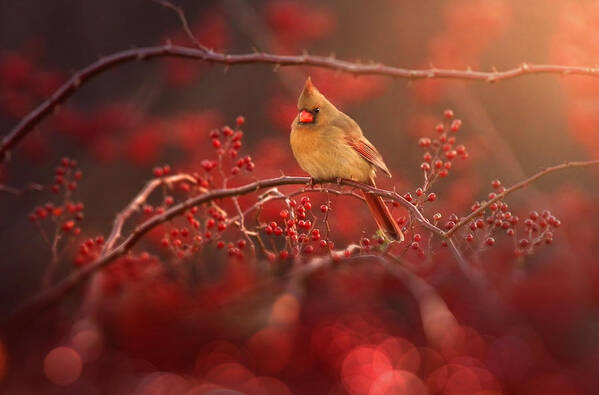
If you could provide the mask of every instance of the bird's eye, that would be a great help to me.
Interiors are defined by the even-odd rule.
[[[315,112],[313,113],[318,113],[320,110],[318,107],[313,110]]]

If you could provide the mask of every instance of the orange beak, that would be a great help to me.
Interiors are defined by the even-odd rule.
[[[299,114],[299,119],[300,123],[310,123],[314,121],[314,117],[313,114],[305,110],[301,110]]]

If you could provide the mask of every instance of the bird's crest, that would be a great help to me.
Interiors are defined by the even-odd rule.
[[[316,87],[312,82],[310,76],[308,76],[305,83],[304,87],[298,99],[298,105],[297,103],[298,110],[304,109],[309,110],[319,107],[326,107],[330,106],[334,108],[334,107],[326,98]]]

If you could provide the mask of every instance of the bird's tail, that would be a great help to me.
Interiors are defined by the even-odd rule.
[[[397,223],[392,216],[388,207],[380,196],[376,196],[365,192],[362,193],[368,206],[380,230],[384,232],[389,237],[400,242],[404,241],[404,236],[400,226]],[[375,186],[374,180],[370,179],[370,185]]]

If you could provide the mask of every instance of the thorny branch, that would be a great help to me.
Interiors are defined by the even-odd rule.
[[[599,159],[596,160],[568,162],[543,169],[532,176],[506,189],[502,192],[497,194],[494,198],[490,199],[484,203],[477,209],[473,211],[467,216],[462,219],[451,229],[445,232],[443,236],[450,239],[455,232],[478,216],[483,212],[493,203],[503,199],[512,193],[527,186],[538,179],[548,174],[568,168],[581,167],[588,167],[596,165],[599,165]]]
[[[71,274],[52,287],[42,292],[28,301],[25,305],[18,309],[16,315],[23,318],[29,317],[53,304],[93,273],[124,255],[147,233],[159,225],[183,213],[191,207],[208,203],[218,199],[241,196],[262,190],[284,185],[307,185],[311,179],[307,177],[280,176],[282,177],[256,181],[243,186],[212,190],[197,196],[192,197],[147,220],[138,226],[117,246],[107,250],[97,259]],[[340,180],[340,184],[364,191],[397,202],[409,210],[415,220],[435,234],[447,240],[448,244],[460,266],[468,274],[472,274],[466,261],[456,245],[452,237],[456,231],[485,209],[492,203],[526,186],[544,176],[557,171],[569,168],[599,165],[599,159],[589,161],[569,162],[544,169],[523,181],[505,190],[460,221],[454,228],[445,232],[434,225],[413,205],[396,192],[380,189],[349,180]],[[135,206],[137,198],[121,213],[123,222],[131,212],[130,208]],[[122,227],[122,223],[116,222],[112,234],[117,236]],[[149,189],[147,184],[144,190]]]
[[[282,55],[260,52],[241,54],[229,54],[215,51],[207,48],[198,42],[201,48],[169,45],[136,48],[122,51],[103,57],[78,71],[48,98],[23,118],[0,142],[0,158],[6,158],[9,151],[44,119],[84,84],[103,72],[125,63],[142,60],[149,60],[164,57],[182,58],[221,64],[228,66],[246,64],[266,64],[278,66],[306,66],[324,68],[355,75],[374,75],[413,80],[437,78],[471,80],[487,82],[496,82],[532,74],[578,75],[599,77],[599,68],[593,67],[553,65],[538,65],[523,63],[517,67],[503,71],[480,71],[431,68],[427,69],[408,69],[376,63],[365,64],[337,59],[331,56],[326,57],[305,54],[299,55]]]
[[[10,186],[0,184],[0,192],[2,192],[10,194],[18,197],[27,192],[32,191],[43,191],[44,189],[43,185],[37,184],[30,184],[26,186],[26,187],[22,189],[18,189]]]
[[[126,220],[135,212],[139,210],[142,205],[146,202],[150,194],[158,187],[162,185],[170,186],[171,185],[181,181],[187,181],[193,184],[197,183],[195,178],[193,176],[186,174],[177,174],[166,177],[153,179],[146,184],[146,185],[124,210],[117,215],[115,219],[113,228],[106,242],[103,251],[109,251],[122,235],[122,229]]]

